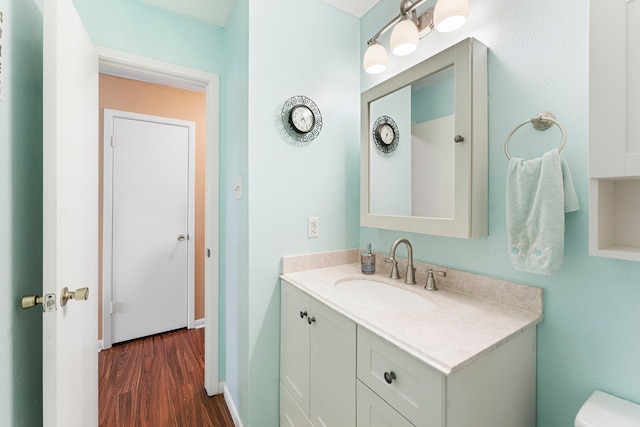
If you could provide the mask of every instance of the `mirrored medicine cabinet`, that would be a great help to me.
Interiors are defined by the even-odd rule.
[[[487,47],[470,37],[362,93],[361,100],[361,226],[461,238],[481,237],[488,235],[488,186]]]

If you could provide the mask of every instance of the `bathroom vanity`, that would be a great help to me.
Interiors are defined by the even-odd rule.
[[[427,266],[416,263],[418,285],[404,285],[401,280],[390,280],[384,271],[372,276],[360,274],[360,264],[345,264],[284,273],[281,282],[281,322],[280,426],[420,426],[429,427],[536,426],[536,324],[542,320],[542,293],[540,289],[478,276],[479,292],[476,296],[451,289],[473,289],[473,274],[450,270],[447,279],[440,279],[438,292],[428,292],[423,289]],[[525,300],[538,299],[533,305],[516,307],[485,299],[498,289],[518,304]]]

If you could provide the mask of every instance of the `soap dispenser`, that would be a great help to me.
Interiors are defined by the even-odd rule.
[[[367,274],[375,274],[375,255],[371,249],[371,243],[369,243],[366,248],[361,254],[361,269],[362,273]]]

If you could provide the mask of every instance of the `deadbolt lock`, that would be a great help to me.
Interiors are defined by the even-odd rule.
[[[89,288],[86,287],[77,289],[76,291],[69,291],[67,287],[63,287],[60,298],[60,305],[65,306],[68,301],[72,299],[79,301],[86,301],[89,296]]]
[[[50,293],[43,296],[33,295],[23,296],[21,300],[21,308],[24,309],[31,308],[36,306],[41,303],[43,312],[56,311],[56,298],[55,293]]]

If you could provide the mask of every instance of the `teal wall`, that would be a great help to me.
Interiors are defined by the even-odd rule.
[[[248,144],[248,232],[250,236],[248,248],[248,269],[248,300],[239,302],[239,307],[226,307],[247,314],[248,324],[248,366],[240,368],[248,373],[248,414],[242,413],[244,426],[275,426],[279,424],[278,391],[279,374],[280,300],[279,278],[282,255],[306,253],[355,247],[358,241],[359,78],[359,20],[319,0],[288,0],[270,1],[249,1],[249,15]],[[289,97],[301,94],[310,97],[320,108],[323,119],[322,131],[314,141],[305,146],[294,146],[284,137],[280,116],[283,104]],[[310,215],[320,218],[320,238],[307,239],[307,219]]]
[[[225,29],[224,51],[225,65],[221,88],[221,134],[220,161],[221,204],[220,213],[220,294],[221,308],[220,353],[221,373],[235,405],[243,420],[247,420],[249,411],[249,397],[248,367],[249,363],[248,318],[249,283],[248,254],[249,237],[248,232],[249,187],[248,158],[248,91],[249,65],[248,0],[236,0],[233,12]],[[242,200],[235,200],[233,190],[236,176],[242,178]]]
[[[640,403],[639,337],[640,311],[640,263],[588,256],[588,186],[587,163],[588,123],[588,0],[526,2],[513,0],[487,0],[482,2],[471,1],[470,19],[464,28],[451,34],[432,34],[423,40],[417,52],[406,58],[390,57],[390,70],[378,76],[361,75],[361,87],[364,91],[373,85],[466,37],[473,36],[489,47],[489,238],[463,240],[365,228],[361,228],[360,245],[371,241],[376,251],[387,252],[393,241],[402,235],[411,239],[416,259],[545,288],[545,319],[538,327],[538,427],[570,426],[580,406],[594,389],[600,389]],[[570,166],[582,209],[566,216],[565,259],[561,272],[555,278],[518,272],[511,267],[507,247],[505,216],[505,186],[507,163],[503,150],[505,137],[516,125],[540,112],[552,111],[567,129],[567,142],[563,154]],[[539,156],[558,145],[561,136],[556,128],[542,133],[525,127],[515,135],[510,145],[512,155],[530,158]],[[380,3],[361,20],[361,40],[370,37],[396,12],[397,2]]]
[[[42,394],[41,390],[42,360],[42,315],[38,309],[21,310],[18,302],[24,294],[40,294],[42,283],[42,47],[42,18],[40,2],[33,0],[0,0],[0,9],[4,11],[4,26],[2,48],[2,99],[0,103],[0,288],[4,294],[0,301],[0,426],[36,426],[42,423]]]
[[[224,29],[200,21],[172,13],[146,4],[138,0],[72,0],[94,44],[210,72],[219,73],[224,66],[222,49],[224,34]]]

